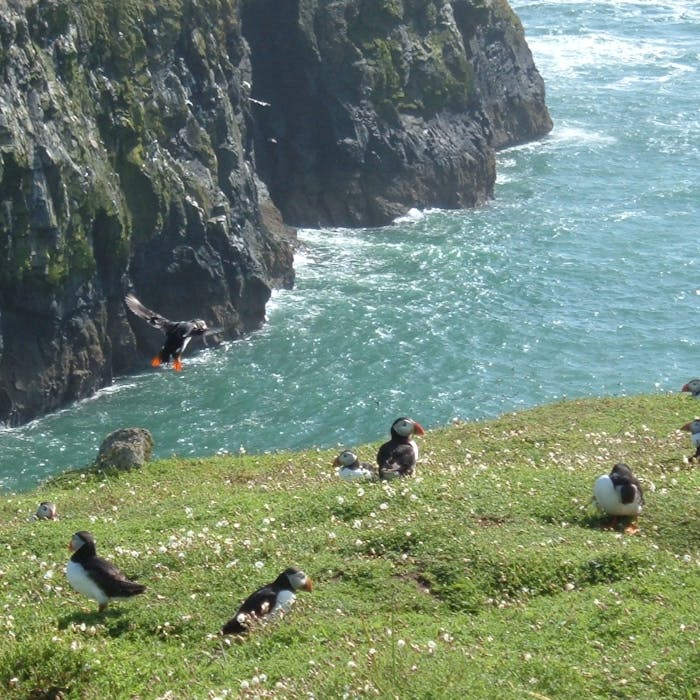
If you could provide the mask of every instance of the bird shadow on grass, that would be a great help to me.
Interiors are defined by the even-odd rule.
[[[124,617],[126,611],[118,608],[109,608],[103,612],[93,611],[88,612],[82,611],[77,611],[59,618],[58,623],[59,629],[66,629],[72,625],[80,625],[93,626],[100,625],[106,629],[109,636],[114,637],[120,636],[133,628],[133,620],[129,617]]]

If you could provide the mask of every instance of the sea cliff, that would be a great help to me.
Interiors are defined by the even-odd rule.
[[[266,0],[127,0],[117,3],[88,0],[15,1],[7,3],[0,18],[0,398],[0,422],[16,425],[90,394],[120,374],[134,370],[155,347],[157,334],[126,312],[122,296],[131,290],[152,308],[177,319],[200,317],[221,328],[221,337],[234,338],[261,326],[271,289],[293,285],[293,225],[383,225],[412,206],[466,207],[492,197],[497,148],[543,136],[551,127],[542,81],[533,63],[520,23],[506,2],[364,0],[277,2]]]

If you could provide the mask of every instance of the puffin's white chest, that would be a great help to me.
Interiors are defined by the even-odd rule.
[[[291,608],[296,598],[295,592],[283,590],[277,594],[275,606],[271,612],[272,614],[287,613]]]
[[[100,604],[107,603],[109,599],[105,594],[94,582],[89,576],[81,564],[73,561],[69,561],[66,568],[66,576],[71,586],[78,592],[91,599],[96,601]]]
[[[355,469],[347,467],[343,467],[338,471],[339,477],[345,480],[368,479],[372,477],[372,472],[364,467],[359,467]]]
[[[411,446],[413,450],[416,462],[418,461],[419,454],[418,445],[414,440],[410,440],[409,443]]]
[[[619,489],[615,487],[611,479],[608,475],[602,475],[596,481],[594,485],[594,498],[599,508],[610,515],[621,516],[638,515],[642,509],[641,503],[637,497],[632,503],[622,503],[620,495]]]

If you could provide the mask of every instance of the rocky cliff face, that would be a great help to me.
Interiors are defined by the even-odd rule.
[[[553,127],[544,100],[544,86],[525,41],[522,25],[505,0],[300,0],[280,4],[274,0],[248,0],[243,7],[243,31],[251,46],[257,165],[285,219],[294,225],[384,225],[411,207],[470,207],[492,196],[495,174],[494,149],[533,139],[546,133]]]
[[[542,82],[533,64],[519,23],[504,0],[124,0],[11,0],[0,16],[0,422],[15,424],[85,396],[110,382],[113,376],[143,365],[143,353],[156,349],[147,325],[126,315],[122,296],[132,290],[149,306],[172,318],[204,317],[231,338],[260,326],[271,288],[293,284],[291,232],[284,225],[378,225],[415,206],[464,207],[492,196],[495,148],[544,135],[551,127]]]
[[[132,288],[147,305],[175,319],[203,317],[232,337],[260,326],[272,286],[293,284],[292,251],[288,239],[266,227],[252,160],[247,92],[251,81],[249,54],[241,35],[237,3],[232,0],[92,2],[49,0],[12,4],[0,21],[0,212],[0,294],[2,354],[0,358],[0,421],[15,423],[56,408],[109,383],[113,375],[144,365],[141,350],[151,352],[157,340],[145,323],[126,315],[122,296]]]

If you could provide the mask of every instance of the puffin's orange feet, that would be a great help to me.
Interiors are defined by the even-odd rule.
[[[183,366],[179,358],[175,358],[174,360],[174,364],[173,364],[175,371],[182,371]]]
[[[160,366],[161,362],[160,358],[161,357],[157,356],[152,359],[151,364],[153,367],[157,367]]]
[[[631,535],[636,534],[639,532],[639,527],[637,523],[630,523],[624,528],[624,532],[627,534]]]

